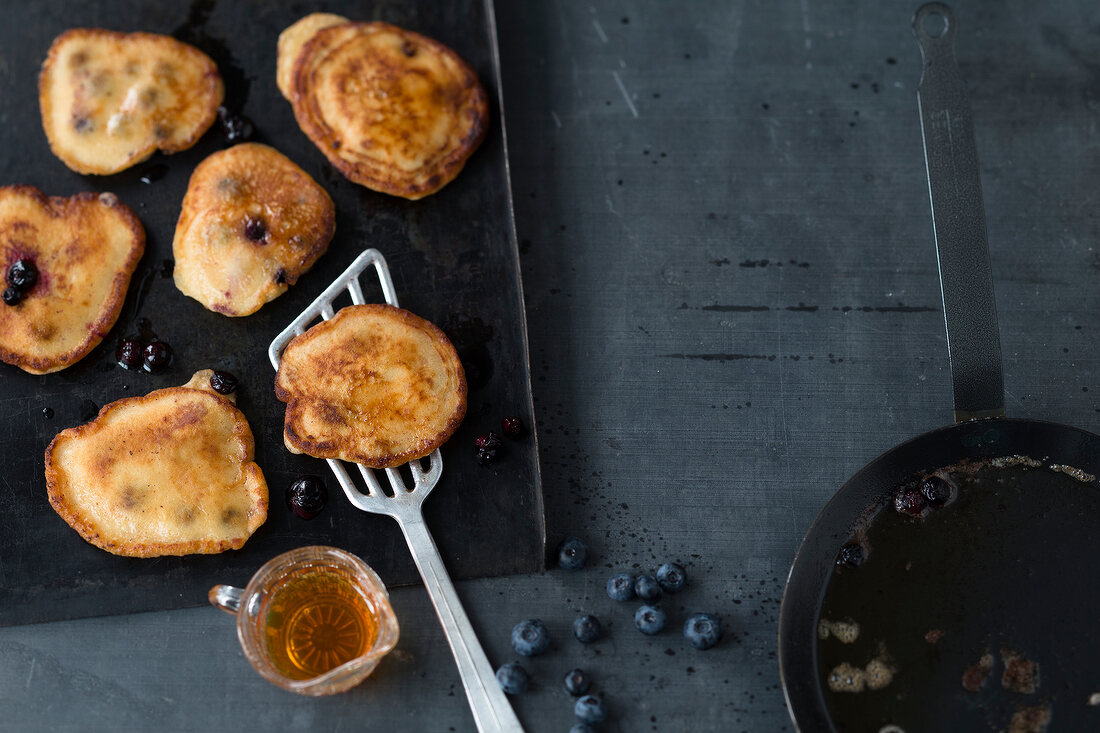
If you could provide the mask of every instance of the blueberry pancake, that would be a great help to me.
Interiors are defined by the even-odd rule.
[[[134,557],[217,553],[240,548],[266,519],[269,495],[263,474],[254,460],[254,438],[244,415],[235,407],[232,397],[220,396],[210,387],[211,370],[198,372],[186,386],[158,390],[143,396],[122,399],[104,406],[92,422],[59,432],[45,452],[45,474],[49,501],[54,510],[88,542],[113,554]]]
[[[377,191],[414,200],[438,191],[456,177],[486,135],[489,111],[487,95],[473,70],[453,50],[428,37],[381,22],[340,24],[318,29],[302,47],[294,63],[289,97],[302,130],[340,172],[352,181]]]
[[[287,28],[279,35],[277,47],[277,63],[276,82],[281,93],[288,101],[291,99],[292,79],[295,61],[303,46],[322,28],[351,22],[347,18],[335,14],[318,12],[305,16]]]
[[[247,316],[286,291],[327,249],[334,232],[335,210],[331,198],[306,172],[273,148],[257,143],[244,143],[208,156],[192,173],[173,240],[174,280],[180,291],[203,304],[206,308],[230,316]]]
[[[150,157],[155,150],[171,153],[190,148],[213,123],[224,95],[223,82],[213,61],[198,49],[167,36],[147,33],[123,33],[99,29],[73,29],[61,34],[53,42],[39,75],[39,100],[43,125],[52,152],[77,173],[105,175],[124,170]]]
[[[289,451],[324,458],[338,458],[377,468],[394,467],[429,454],[452,435],[465,415],[467,387],[464,371],[452,344],[438,327],[406,310],[386,305],[345,306],[330,320],[319,323],[291,341],[284,350],[276,379],[276,397],[287,403],[284,425],[284,441]]]
[[[35,375],[59,371],[80,360],[102,341],[118,317],[132,275],[144,251],[145,231],[133,212],[111,193],[83,193],[70,197],[47,197],[35,187],[21,185],[0,187],[0,267],[5,278],[3,300],[0,304],[0,359]]]

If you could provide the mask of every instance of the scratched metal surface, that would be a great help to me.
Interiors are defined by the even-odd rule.
[[[551,542],[571,531],[588,537],[597,558],[589,570],[460,583],[459,589],[495,663],[511,660],[507,632],[518,619],[540,615],[558,641],[553,651],[528,663],[538,687],[516,702],[530,731],[565,731],[574,722],[559,678],[573,665],[590,669],[613,714],[604,731],[789,731],[775,663],[775,621],[784,575],[805,528],[841,482],[885,448],[950,420],[951,398],[915,96],[921,60],[907,23],[917,2],[651,2],[610,0],[598,5],[564,2],[502,4],[499,9],[511,162],[533,359],[535,403]],[[1098,229],[1100,74],[1100,6],[1081,0],[1027,6],[990,1],[957,3],[960,64],[970,83],[1002,331],[1009,415],[1051,419],[1098,431]],[[263,730],[473,731],[457,675],[422,590],[396,591],[403,641],[370,682],[337,699],[303,700],[271,688],[252,672],[236,647],[230,618],[210,608],[0,630],[0,719],[24,730],[83,730],[122,727],[188,731],[238,720]],[[649,640],[631,629],[632,605],[614,605],[601,590],[611,569],[652,566],[666,556],[690,562],[692,588],[667,605],[675,622],[694,609],[718,611],[730,633],[720,646],[703,654],[687,649],[675,628]],[[568,637],[568,622],[583,609],[611,626],[608,639],[585,650]]]

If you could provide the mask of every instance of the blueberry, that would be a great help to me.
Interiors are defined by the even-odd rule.
[[[147,372],[156,373],[163,371],[170,365],[173,357],[173,352],[171,348],[166,342],[155,340],[145,346],[143,352],[143,367]]]
[[[509,438],[516,439],[523,437],[526,433],[526,429],[524,424],[519,416],[509,416],[502,418],[501,425],[502,432]]]
[[[116,356],[117,362],[125,368],[130,369],[140,369],[144,360],[142,343],[137,339],[129,338],[121,341],[116,352]]]
[[[479,464],[485,465],[496,460],[498,453],[501,449],[502,443],[499,435],[493,432],[490,432],[479,436],[475,439],[475,445]]]
[[[920,488],[914,487],[901,490],[894,496],[894,505],[896,510],[901,513],[912,515],[919,515],[924,509],[926,505],[926,499]]]
[[[595,729],[588,725],[583,723],[579,723],[574,725],[569,729],[569,733],[595,733]]]
[[[591,678],[582,669],[576,668],[569,671],[565,676],[563,680],[563,684],[567,693],[575,697],[578,697],[587,693],[591,685]]]
[[[39,274],[37,268],[32,260],[26,259],[19,259],[10,266],[6,276],[7,283],[13,288],[25,292],[31,289],[36,284]]]
[[[13,287],[4,288],[1,298],[6,305],[13,306],[19,304],[23,297],[23,292]]]
[[[609,597],[613,600],[622,602],[634,599],[634,580],[632,576],[626,573],[619,573],[609,578],[606,585],[606,590]]]
[[[664,563],[657,569],[656,578],[660,587],[665,593],[674,594],[681,590],[686,584],[687,576],[683,567],[675,563]]]
[[[537,619],[529,619],[519,622],[513,629],[511,635],[512,646],[516,653],[525,656],[536,656],[545,652],[550,647],[550,639],[548,631],[542,621]]]
[[[602,635],[602,629],[599,621],[594,615],[584,615],[575,619],[573,623],[573,632],[576,639],[580,642],[586,644],[596,640]]]
[[[560,547],[558,553],[558,565],[563,569],[572,571],[581,569],[584,565],[586,561],[588,552],[588,547],[581,539],[574,537],[567,537]]]
[[[523,667],[515,663],[506,663],[496,670],[496,678],[502,690],[506,693],[512,695],[522,694],[527,691],[529,684],[529,675]]]
[[[251,138],[253,134],[253,126],[250,120],[246,117],[239,114],[232,113],[225,107],[223,106],[218,108],[218,113],[221,125],[223,135],[227,142],[232,143],[244,142]]]
[[[660,607],[648,605],[642,605],[635,613],[634,617],[636,629],[648,635],[653,635],[658,633],[664,629],[667,619],[666,613]]]
[[[224,395],[228,395],[234,393],[238,388],[238,380],[233,374],[223,371],[214,371],[210,378],[210,385],[213,390],[219,394]]]
[[[597,724],[603,722],[607,716],[606,708],[602,698],[594,695],[585,695],[577,700],[574,707],[574,713],[577,718],[584,723],[593,724]]]
[[[722,628],[720,618],[715,615],[706,613],[695,613],[685,621],[683,633],[690,645],[697,649],[704,650],[713,647],[722,638]]]
[[[298,478],[289,485],[286,496],[288,508],[300,517],[309,520],[317,516],[324,508],[327,502],[327,488],[321,478],[315,475],[306,475]]]
[[[267,227],[261,219],[250,216],[246,218],[244,229],[244,234],[246,238],[253,242],[262,243],[267,234]]]
[[[837,565],[846,565],[850,567],[857,567],[861,565],[864,559],[863,549],[861,545],[857,543],[850,543],[842,546],[836,562]]]
[[[661,596],[661,588],[656,578],[651,575],[642,575],[637,578],[635,582],[635,593],[638,598],[645,601],[657,601]]]
[[[929,504],[935,506],[940,506],[947,502],[953,493],[952,486],[948,481],[937,475],[933,475],[924,480],[921,485],[921,492]]]

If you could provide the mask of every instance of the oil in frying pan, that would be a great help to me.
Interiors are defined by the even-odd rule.
[[[1100,624],[1096,624],[1100,602],[1100,487],[1092,477],[1063,466],[1048,466],[1028,458],[1012,457],[935,472],[953,485],[952,496],[937,509],[908,506],[904,493],[920,486],[923,476],[898,488],[849,540],[826,589],[819,622],[818,667],[826,702],[838,731],[1043,731],[1052,719],[1056,730],[1100,729],[1100,709],[1089,705],[1090,695],[1100,689]],[[894,509],[896,497],[901,508],[921,512],[919,517]]]

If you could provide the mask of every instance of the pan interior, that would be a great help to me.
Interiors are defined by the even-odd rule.
[[[1010,730],[1013,714],[1046,705],[1055,729],[1099,729],[1100,709],[1093,694],[1100,691],[1100,636],[1095,610],[1100,602],[1100,552],[1100,486],[1049,467],[1070,465],[1092,475],[1100,474],[1100,437],[1079,429],[1034,420],[996,419],[957,424],[928,433],[892,449],[864,467],[842,487],[814,521],[794,560],[784,595],[779,622],[780,670],[791,717],[800,730],[920,731],[925,730]],[[898,515],[891,504],[894,493],[907,482],[940,469],[965,465],[974,470],[952,474],[960,489],[957,500],[920,520]],[[888,685],[858,693],[830,691],[829,678],[842,662],[867,674],[867,665],[877,658],[892,671]],[[1035,692],[1012,691],[1001,684],[1011,655],[1039,664],[1039,680]],[[820,620],[860,623],[859,637],[852,644],[817,637]],[[992,659],[987,680],[975,693],[963,689],[962,675],[988,651]],[[839,550],[855,538],[867,546],[866,561],[856,568],[836,566]],[[1041,465],[992,465],[991,458],[1028,455]]]
[[[819,620],[818,669],[830,715],[838,731],[880,730],[892,725],[907,731],[942,730],[1043,730],[1033,725],[1054,717],[1078,730],[1100,721],[1100,712],[1087,705],[1100,680],[1092,673],[1100,656],[1095,607],[1083,598],[1080,585],[1100,579],[1100,553],[1091,550],[1100,529],[1100,492],[1094,478],[1070,475],[1036,460],[1014,460],[940,470],[957,488],[957,498],[941,508],[926,508],[920,519],[895,510],[892,500],[858,529],[852,539],[867,551],[859,566],[838,564],[828,584]],[[898,488],[900,494],[920,493],[920,477]]]

